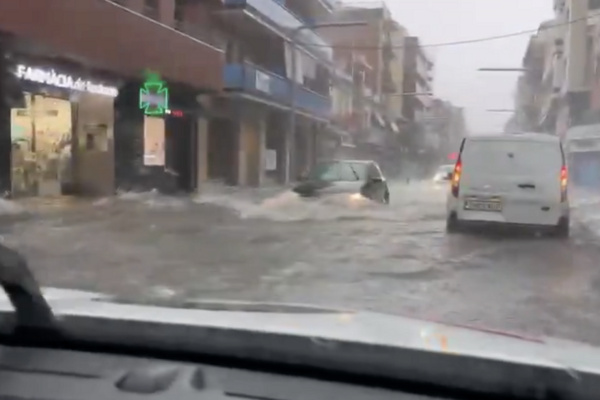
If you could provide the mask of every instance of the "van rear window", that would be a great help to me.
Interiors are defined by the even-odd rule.
[[[556,174],[561,168],[563,164],[563,155],[560,147],[557,143],[517,141],[474,141],[466,141],[461,158],[466,168],[489,174],[503,175],[508,174],[512,175],[533,174]]]

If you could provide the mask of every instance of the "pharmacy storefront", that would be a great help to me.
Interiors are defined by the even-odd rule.
[[[96,74],[65,64],[49,64],[45,62],[20,60],[14,71],[23,93],[23,101],[19,108],[11,108],[11,193],[12,197],[35,196],[85,195],[108,195],[114,191],[114,166],[113,145],[114,101],[118,94],[119,79],[103,74]]]

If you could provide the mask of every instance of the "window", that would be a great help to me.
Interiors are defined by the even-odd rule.
[[[562,165],[562,157],[560,146],[556,143],[517,141],[493,141],[467,141],[462,155],[465,165],[469,163],[469,168],[479,173],[503,176],[517,176],[525,174],[552,174],[557,175]]]

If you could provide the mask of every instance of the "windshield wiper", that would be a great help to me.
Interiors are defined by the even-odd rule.
[[[57,320],[50,306],[42,294],[41,289],[23,256],[15,250],[0,244],[0,284],[6,293],[15,310],[15,319],[14,333],[21,339],[30,338],[46,339],[56,336],[59,332]]]
[[[357,181],[360,181],[360,178],[358,174],[355,170],[351,164],[348,164],[348,165],[353,173]]]

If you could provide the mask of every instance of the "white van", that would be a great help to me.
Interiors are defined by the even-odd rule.
[[[488,224],[506,224],[550,228],[557,237],[569,237],[569,202],[567,190],[567,171],[563,149],[558,137],[545,134],[528,133],[526,134],[510,134],[470,137],[463,140],[453,174],[447,200],[447,232],[456,232],[465,226],[479,223]]]

